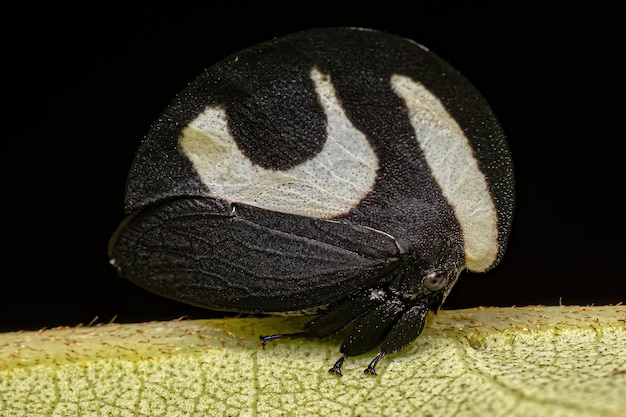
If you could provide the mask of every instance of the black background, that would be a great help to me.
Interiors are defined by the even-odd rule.
[[[272,37],[319,26],[360,26],[389,31],[419,41],[462,71],[488,99],[508,135],[516,169],[518,202],[509,248],[501,266],[485,275],[464,274],[445,305],[447,309],[487,305],[502,306],[536,304],[613,304],[626,300],[624,265],[624,180],[620,163],[624,137],[624,75],[621,13],[598,2],[542,6],[521,2],[401,2],[320,2],[224,2],[193,7],[163,7],[140,10],[121,8],[66,9],[52,6],[16,8],[3,23],[3,132],[0,165],[3,214],[1,224],[0,330],[35,329],[113,319],[122,322],[222,315],[173,302],[148,293],[118,277],[107,261],[107,240],[123,216],[122,206],[125,175],[141,138],[169,101],[207,66],[236,51]]]

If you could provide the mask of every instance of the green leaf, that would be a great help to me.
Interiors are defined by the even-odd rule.
[[[117,324],[0,334],[0,416],[236,416],[510,416],[624,416],[626,405],[626,306],[564,307],[484,308],[441,312],[431,318],[422,336],[406,350],[388,357],[379,365],[377,378],[362,373],[372,357],[349,358],[341,378],[326,372],[339,356],[340,337],[325,341],[297,339],[276,341],[261,350],[258,335],[298,331],[307,318],[280,317]]]

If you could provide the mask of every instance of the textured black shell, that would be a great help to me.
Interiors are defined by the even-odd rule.
[[[115,234],[109,247],[112,261],[122,275],[155,293],[210,309],[247,312],[299,311],[339,302],[369,288],[389,288],[407,303],[433,295],[421,285],[426,273],[443,270],[451,277],[436,301],[440,304],[459,274],[466,267],[463,236],[460,224],[416,141],[405,103],[395,94],[388,81],[395,73],[419,82],[439,100],[449,115],[458,123],[472,149],[472,157],[483,174],[497,213],[497,256],[487,269],[496,265],[504,253],[512,219],[514,195],[512,162],[503,132],[483,97],[460,73],[430,51],[411,40],[377,31],[349,28],[330,28],[305,31],[282,37],[245,49],[211,66],[176,97],[151,128],[140,147],[129,173],[126,194],[126,211],[130,214]],[[204,183],[179,145],[183,129],[209,106],[225,110],[229,131],[241,151],[253,164],[267,170],[284,171],[314,159],[326,142],[327,120],[309,76],[313,67],[329,75],[342,107],[351,123],[364,134],[380,162],[372,190],[348,212],[324,218],[275,211],[215,196],[212,189]]]

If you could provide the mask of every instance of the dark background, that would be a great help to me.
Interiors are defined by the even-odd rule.
[[[3,214],[1,224],[0,331],[48,327],[111,320],[122,322],[222,315],[176,303],[148,293],[118,277],[107,261],[107,240],[123,216],[122,207],[125,175],[141,138],[171,99],[207,66],[236,51],[266,39],[304,29],[323,26],[363,26],[389,31],[421,42],[463,72],[488,99],[508,135],[516,169],[518,201],[509,248],[501,266],[485,275],[464,274],[445,305],[448,309],[487,305],[502,306],[536,304],[613,304],[626,300],[624,265],[623,168],[619,166],[624,138],[624,75],[621,13],[598,2],[540,6],[524,2],[403,2],[318,2],[223,2],[188,8],[157,7],[140,11],[121,8],[82,9],[39,6],[5,13],[3,27],[3,131],[0,165]]]

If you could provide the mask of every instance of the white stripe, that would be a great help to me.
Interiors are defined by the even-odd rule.
[[[421,84],[406,76],[392,75],[391,83],[395,93],[405,102],[415,134],[432,174],[452,208],[459,223],[463,234],[466,263],[468,269],[479,272],[489,269],[496,259],[498,251],[498,235],[496,209],[488,188],[486,180],[479,168],[471,147],[461,128],[446,110],[439,100]]]
[[[327,76],[313,67],[310,76],[314,83],[318,99],[327,119],[326,141],[323,148],[315,157],[287,170],[267,169],[252,163],[240,150],[228,129],[226,112],[220,107],[208,107],[184,129],[178,144],[181,152],[188,157],[201,179],[209,189],[212,196],[280,212],[322,218],[328,218],[348,213],[354,207],[370,192],[374,185],[379,164],[377,156],[363,133],[356,129],[348,119],[337,98],[334,87]]]

